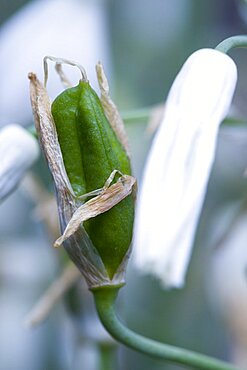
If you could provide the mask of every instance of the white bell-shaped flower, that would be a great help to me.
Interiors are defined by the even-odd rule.
[[[237,75],[236,67],[232,59],[226,55],[213,49],[201,49],[192,54],[185,63],[175,80],[168,95],[164,117],[152,145],[144,172],[143,181],[138,202],[134,241],[134,259],[138,268],[159,278],[165,287],[182,287],[191,252],[195,233],[203,202],[212,165],[214,160],[218,129],[220,124],[228,112],[236,85]]]
[[[22,179],[26,172],[36,160],[39,155],[39,148],[37,140],[28,132],[20,126],[12,124],[7,126],[0,130],[0,202],[15,189],[21,179]]]
[[[29,2],[9,19],[0,29],[0,78],[1,82],[0,97],[0,115],[1,119],[0,126],[13,122],[18,122],[22,125],[29,125],[32,121],[32,115],[29,100],[29,87],[27,76],[29,72],[35,71],[39,76],[43,75],[42,59],[48,55],[79,61],[85,68],[92,84],[96,84],[94,66],[100,59],[107,69],[110,65],[110,53],[108,44],[106,16],[104,6],[101,1],[64,0],[36,0]],[[49,95],[54,98],[62,91],[62,86],[56,73],[49,73]],[[78,80],[78,72],[73,68],[69,68],[64,71],[73,84]]]

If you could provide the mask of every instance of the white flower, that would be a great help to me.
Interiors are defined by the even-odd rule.
[[[76,0],[37,0],[30,2],[12,17],[1,27],[0,34],[0,79],[1,83],[0,96],[0,108],[1,126],[13,122],[18,122],[22,125],[29,125],[32,121],[32,114],[29,101],[29,85],[27,77],[29,72],[35,71],[39,76],[43,75],[42,59],[47,55],[62,57],[80,62],[88,72],[88,78],[92,83],[96,83],[94,67],[98,60],[102,61],[105,67],[109,66],[109,51],[107,39],[106,22],[104,7],[101,2]],[[62,86],[56,73],[52,71],[49,75],[48,89],[51,97],[55,97],[62,90]],[[67,68],[66,73],[71,81],[77,83],[79,75],[75,68]]]
[[[159,278],[165,287],[182,287],[192,248],[195,232],[204,198],[211,169],[214,159],[218,128],[228,112],[236,85],[237,75],[236,67],[231,58],[221,52],[211,49],[202,49],[191,55],[185,63],[175,80],[168,96],[164,117],[151,148],[144,173],[142,189],[141,189],[135,229],[134,244],[134,256],[136,264],[142,271],[150,273]]]
[[[14,190],[26,172],[36,160],[39,155],[39,148],[37,140],[29,133],[21,127],[13,124],[1,129],[0,134],[0,202],[12,191]]]

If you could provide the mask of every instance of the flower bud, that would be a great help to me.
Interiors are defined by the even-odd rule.
[[[116,126],[119,116],[117,111],[113,114],[115,107],[101,81],[106,82],[102,67],[98,65],[98,77],[102,94],[104,91],[104,104],[108,109],[104,109],[99,98],[89,84],[83,72],[83,77],[77,86],[67,89],[58,96],[52,104],[51,109],[46,91],[34,74],[30,74],[31,86],[31,98],[37,129],[39,133],[42,146],[55,182],[61,227],[63,235],[55,242],[55,246],[64,245],[70,257],[75,263],[85,277],[90,288],[98,287],[104,285],[118,285],[124,282],[124,273],[131,242],[134,214],[134,200],[131,194],[135,186],[135,180],[130,174],[130,164],[128,155],[123,143],[125,140]],[[111,121],[107,118],[113,116],[118,118]]]
[[[37,159],[39,155],[39,147],[36,139],[28,132],[20,126],[13,124],[5,127],[0,130],[0,202],[11,193],[17,186],[27,171]]]
[[[151,148],[144,173],[143,180],[137,213],[134,248],[136,265],[143,271],[151,273],[160,279],[163,285],[167,287],[181,287],[184,282],[184,278],[189,260],[195,232],[204,198],[211,169],[214,159],[218,129],[219,125],[225,117],[229,109],[235,88],[237,75],[236,66],[230,57],[218,51],[210,49],[202,49],[191,55],[185,63],[175,80],[168,95],[164,116]]]
[[[97,189],[102,188],[109,177],[114,170],[130,175],[130,166],[129,159],[125,150],[118,139],[106,117],[98,96],[87,81],[80,81],[76,87],[67,89],[55,99],[51,107],[52,115],[54,120],[63,157],[65,168],[76,197],[78,198]],[[93,244],[99,253],[110,277],[112,277],[117,269],[130,246],[132,237],[133,213],[133,201],[130,195],[107,212],[89,220],[85,221],[84,226]]]

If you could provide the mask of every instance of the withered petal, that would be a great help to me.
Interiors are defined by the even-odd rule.
[[[130,194],[136,182],[135,178],[131,176],[123,175],[116,183],[103,190],[101,194],[91,199],[76,210],[71,219],[68,223],[66,228],[62,236],[55,241],[54,246],[58,247],[66,240],[77,231],[82,223],[87,220],[97,216],[107,211],[113,207]]]
[[[103,66],[99,61],[96,68],[97,77],[101,93],[101,103],[103,107],[106,116],[111,126],[126,152],[130,159],[130,148],[124,124],[119,112],[115,104],[112,100],[109,94],[109,87],[108,82],[106,76],[104,72]]]

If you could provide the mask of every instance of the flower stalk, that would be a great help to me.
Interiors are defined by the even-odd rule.
[[[246,48],[247,46],[247,35],[238,35],[227,38],[220,43],[217,45],[215,49],[223,53],[227,54],[231,49],[238,48]]]
[[[118,293],[118,289],[113,287],[106,287],[103,289],[98,290],[93,288],[92,292],[94,296],[96,308],[101,321],[106,330],[118,341],[127,346],[137,351],[156,358],[179,364],[184,365],[200,370],[240,370],[240,369],[222,361],[191,351],[162,343],[149,339],[138,334],[126,327],[119,319],[115,311],[115,303]]]

